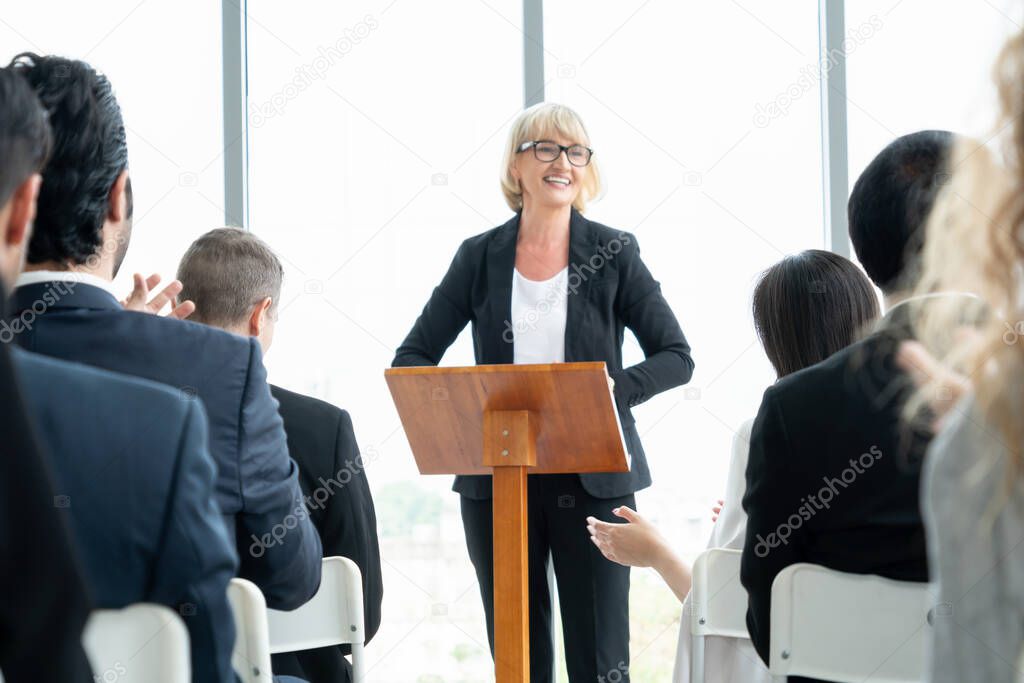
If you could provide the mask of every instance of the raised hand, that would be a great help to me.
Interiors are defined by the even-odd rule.
[[[121,301],[122,306],[127,310],[142,312],[158,315],[170,303],[171,309],[167,316],[172,318],[185,319],[195,311],[195,304],[191,301],[185,301],[175,305],[175,299],[182,290],[183,286],[181,282],[177,280],[172,281],[162,290],[150,299],[150,293],[161,281],[160,275],[154,273],[147,278],[136,272],[133,276],[133,289],[126,299]]]
[[[913,383],[919,388],[932,383],[936,390],[928,404],[936,417],[930,427],[935,432],[940,431],[948,413],[964,394],[971,390],[971,383],[968,378],[945,367],[931,355],[923,345],[916,341],[902,341],[895,357],[897,366],[907,373]]]

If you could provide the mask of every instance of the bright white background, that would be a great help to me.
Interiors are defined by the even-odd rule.
[[[480,602],[449,478],[419,478],[382,378],[384,369],[462,240],[509,218],[496,181],[507,126],[522,107],[522,10],[519,0],[449,0],[442,6],[408,0],[312,1],[300,7],[250,0],[248,30],[251,228],[276,249],[287,269],[278,336],[267,362],[273,382],[332,401],[351,412],[377,502],[384,563],[384,625],[368,650],[373,681],[421,683],[492,680]],[[634,233],[691,343],[697,368],[691,385],[652,399],[635,411],[654,476],[654,486],[638,496],[638,503],[688,559],[702,550],[710,528],[709,505],[722,492],[733,431],[754,412],[773,375],[752,330],[749,294],[758,274],[785,254],[824,246],[819,112],[817,2],[548,1],[544,10],[546,99],[569,104],[583,115],[607,180],[607,196],[587,211],[596,220]],[[136,270],[172,275],[178,259],[193,238],[223,222],[220,3],[190,0],[117,1],[91,6],[68,2],[10,6],[0,18],[0,59],[25,49],[84,58],[109,75],[125,111],[136,200],[136,228],[119,286]],[[930,126],[983,136],[994,113],[989,68],[1002,40],[1020,27],[1021,11],[1008,0],[847,0],[850,184],[878,150],[897,135]],[[679,603],[648,569],[632,574],[633,679],[668,681],[676,637]],[[448,352],[444,364],[472,364],[468,332]],[[624,357],[635,363],[641,351],[629,337]],[[779,116],[757,117],[771,103],[783,105]],[[307,84],[299,91],[286,87],[298,77]]]

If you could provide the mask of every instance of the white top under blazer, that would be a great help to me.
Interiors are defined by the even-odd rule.
[[[752,418],[743,423],[734,437],[723,508],[715,524],[707,548],[743,549],[747,519],[741,503],[746,487],[745,475],[753,422]],[[705,683],[771,683],[773,679],[749,639],[737,639],[719,636],[709,636],[704,639]],[[692,611],[690,605],[691,595],[687,594],[681,616],[673,683],[693,683],[690,673],[692,654],[690,615]]]
[[[568,266],[549,279],[542,281],[528,280],[514,268],[511,301],[511,308],[514,364],[540,364],[565,362],[565,338],[568,290],[567,286]]]

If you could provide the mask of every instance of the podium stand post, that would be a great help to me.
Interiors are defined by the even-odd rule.
[[[536,466],[536,421],[531,422],[529,411],[485,411],[483,422],[483,464],[494,468],[493,480],[494,606],[495,667],[496,683],[527,683],[529,679],[529,617],[527,476],[529,467]]]

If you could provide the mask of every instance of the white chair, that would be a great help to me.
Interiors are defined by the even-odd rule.
[[[235,616],[236,642],[232,659],[234,667],[244,683],[267,683],[272,680],[270,654],[345,644],[351,644],[354,681],[358,683],[366,682],[364,649],[365,633],[361,575],[358,567],[352,560],[341,557],[323,558],[321,583],[317,592],[310,601],[293,611],[267,609],[263,595],[253,583],[243,579],[232,579],[227,593]]]
[[[771,605],[770,672],[774,677],[801,676],[821,678],[842,683],[915,683],[923,679],[925,667],[925,644],[929,603],[928,584],[896,581],[872,575],[849,574],[802,562],[788,567],[773,580]]]
[[[189,635],[181,617],[169,608],[161,605],[139,603],[115,610],[96,610],[90,616],[83,633],[83,645],[93,670],[95,680],[99,682],[112,681],[119,683],[189,683],[191,676]]]
[[[705,646],[704,639],[708,635],[750,639],[746,624],[747,595],[739,580],[741,550],[717,549],[708,549],[699,555],[693,566],[689,616],[691,629],[691,682],[701,683],[705,680],[704,661]]]
[[[91,613],[82,635],[82,642],[96,682],[118,681],[118,683],[189,683],[191,679],[190,644],[186,627],[178,615],[165,606],[138,602],[121,609],[96,610]],[[0,683],[5,681],[0,672]]]
[[[255,584],[245,579],[235,578],[230,581],[228,588],[228,598],[232,609],[236,632],[235,643],[232,653],[232,666],[243,683],[270,683],[272,677],[266,603],[263,594]]]

